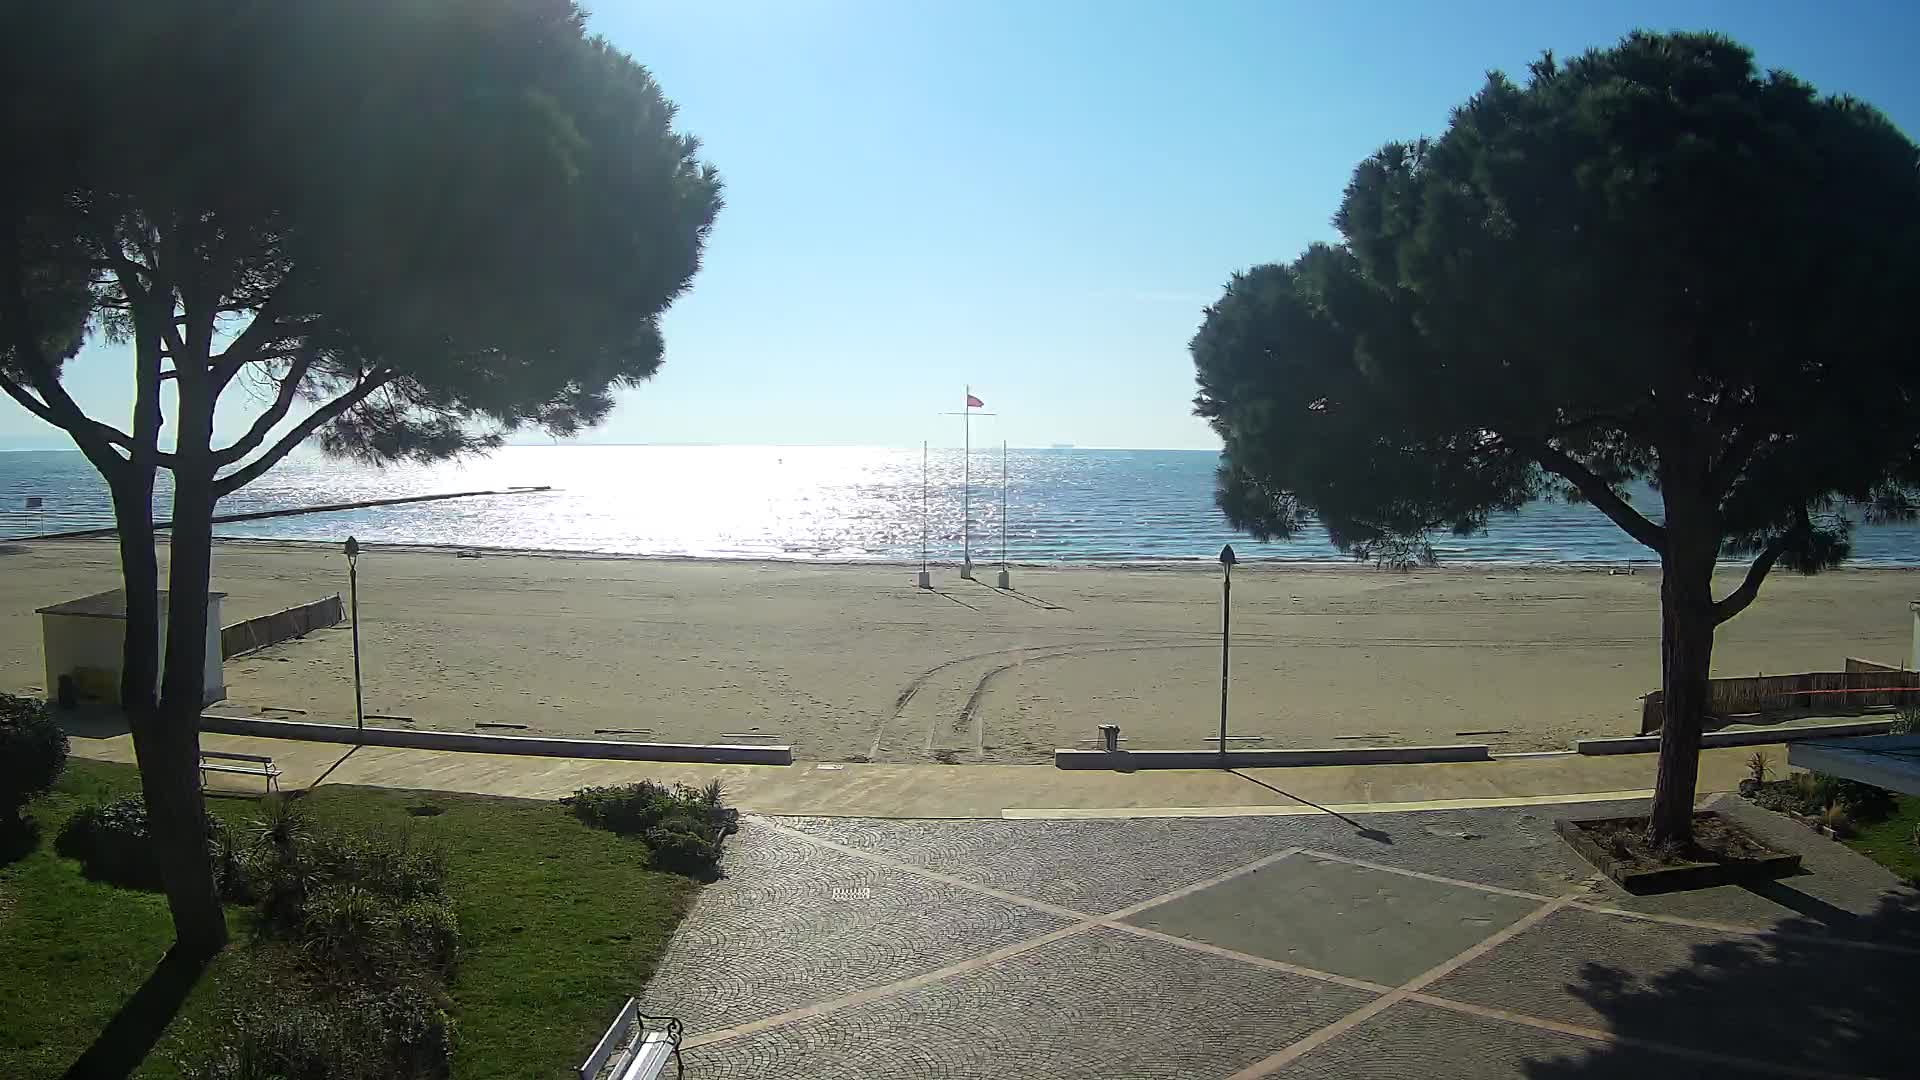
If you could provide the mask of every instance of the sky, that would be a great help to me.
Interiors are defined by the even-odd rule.
[[[1510,3],[1070,2],[600,0],[588,24],[649,67],[726,181],[726,201],[692,290],[665,316],[666,364],[582,442],[958,445],[963,386],[998,415],[975,425],[979,440],[1109,447],[1217,448],[1217,439],[1191,412],[1194,383],[1186,343],[1234,270],[1293,258],[1306,244],[1335,237],[1329,221],[1353,166],[1385,141],[1436,133],[1493,68],[1519,75],[1544,48],[1563,56],[1611,43],[1633,28],[1721,30],[1753,47],[1762,66],[1788,69],[1828,93],[1850,93],[1879,107],[1910,134],[1920,133],[1920,84],[1907,74],[1920,11],[1914,3]],[[89,412],[122,423],[132,399],[124,350],[95,342],[69,367],[69,386]],[[68,445],[12,402],[0,400],[0,448]],[[225,401],[218,426],[227,437],[243,431],[257,403]]]

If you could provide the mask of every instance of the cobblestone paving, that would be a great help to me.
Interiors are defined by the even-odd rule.
[[[1264,1074],[1326,1078],[1663,1078],[1766,1075],[1908,1075],[1913,1067],[1913,975],[1920,953],[1920,897],[1856,855],[1797,826],[1750,821],[1772,841],[1802,851],[1813,874],[1760,886],[1632,898],[1600,879],[1552,834],[1553,818],[1629,814],[1620,803],[1394,815],[1065,821],[748,820],[727,851],[723,879],[705,889],[646,996],[649,1009],[686,1019],[689,1078],[1244,1078]]]
[[[1649,1050],[1597,1043],[1588,1039],[1441,1009],[1416,1002],[1404,1001],[1301,1059],[1283,1075],[1310,1080],[1467,1080],[1501,1074],[1489,1071],[1489,1062],[1525,1062],[1527,1076],[1536,1080],[1642,1080],[1652,1077],[1710,1077],[1714,1080],[1753,1080],[1776,1073],[1741,1069],[1722,1062],[1689,1062]]]
[[[1185,938],[1359,979],[1396,986],[1435,967],[1537,908],[1536,902],[1300,854],[1191,895],[1150,908],[1126,921]]]
[[[984,1076],[1060,1080],[1087,1077],[1185,1078],[1228,1074],[1265,1056],[1272,1048],[1312,1031],[1371,1000],[1372,994],[1237,963],[1111,929],[1097,928],[906,994],[689,1052],[689,1073],[696,1076],[826,1076],[860,1078]]]
[[[676,935],[645,1000],[646,1011],[681,1017],[690,1034],[736,1025],[835,996],[905,979],[1069,924],[1059,917],[869,863],[784,834],[767,824],[749,819],[728,843],[725,877],[704,890],[693,912]]]

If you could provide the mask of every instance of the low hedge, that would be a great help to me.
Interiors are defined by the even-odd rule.
[[[717,781],[698,789],[682,784],[668,788],[647,780],[632,784],[583,788],[564,801],[582,822],[617,833],[638,836],[648,848],[654,867],[686,874],[709,874],[719,862],[724,837],[737,831],[738,812],[724,805],[722,787]]]
[[[8,694],[0,694],[0,829],[21,824],[21,811],[33,798],[51,789],[65,768],[69,750],[68,738],[41,701]]]

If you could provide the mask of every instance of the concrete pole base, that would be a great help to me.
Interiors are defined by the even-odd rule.
[[[931,589],[932,587],[930,572],[924,570],[917,573],[917,587],[923,589]]]
[[[960,577],[966,580],[974,580],[973,565],[969,559],[964,563],[960,573]]]
[[[1011,580],[1009,570],[1003,568],[998,572],[997,579],[997,587],[1002,590],[1012,591]]]

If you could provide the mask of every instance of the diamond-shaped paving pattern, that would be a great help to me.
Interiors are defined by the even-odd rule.
[[[1660,899],[1623,898],[1551,834],[1550,817],[1622,811],[1619,805],[1365,815],[1366,832],[1335,817],[1102,821],[748,821],[677,937],[646,1001],[689,1022],[689,1076],[814,1078],[1226,1077],[1285,1052],[1285,1074],[1332,1079],[1377,1077],[1661,1080],[1697,1076],[1743,1077],[1767,1067],[1898,1076],[1911,1072],[1914,954],[1896,948],[1920,940],[1920,896],[1848,850],[1794,826],[1768,838],[1805,853],[1816,874],[1745,890]],[[1504,940],[1489,940],[1539,908],[1549,894],[1755,927],[1751,934],[1565,908]],[[1344,1019],[1382,999],[1361,985],[1395,988],[1445,964],[1452,972],[1372,1017]],[[1017,901],[1087,913],[1082,922]],[[1122,925],[1102,920],[1144,902]],[[1525,890],[1514,897],[1474,885]]]
[[[802,1080],[944,1077],[995,1077],[1054,1080],[1089,1077],[1181,1080],[1229,1074],[1372,999],[1371,994],[1225,960],[1103,927],[1086,931],[923,988],[688,1052],[688,1074],[703,1078],[781,1077]]]
[[[1391,986],[1410,980],[1476,944],[1539,906],[1536,902],[1349,864],[1306,854],[1296,854],[1243,875],[1136,914],[1126,921],[1173,935],[1292,964]]]
[[[1067,925],[1062,918],[855,858],[785,834],[763,822],[748,820],[729,842],[725,860],[726,877],[706,889],[677,934],[645,998],[646,1012],[680,1016],[690,1033],[736,1025],[862,989],[898,981]]]

